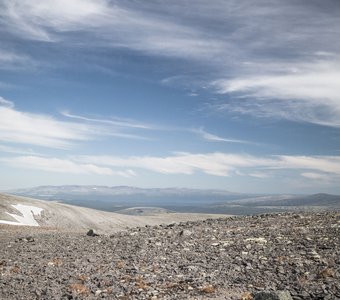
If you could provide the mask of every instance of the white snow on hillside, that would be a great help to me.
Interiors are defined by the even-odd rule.
[[[1,224],[17,225],[34,226],[39,226],[38,222],[35,220],[34,216],[39,216],[41,212],[44,209],[42,209],[38,207],[20,204],[12,205],[12,207],[13,207],[19,211],[22,215],[22,216],[19,215],[6,212],[6,213],[12,217],[17,220],[17,222],[1,220],[0,221]]]

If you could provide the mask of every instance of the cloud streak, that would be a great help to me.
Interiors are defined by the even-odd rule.
[[[293,170],[298,171],[305,170],[310,170],[327,173],[333,176],[340,176],[340,158],[336,156],[265,156],[261,157],[244,154],[235,154],[215,152],[215,153],[200,154],[190,153],[178,153],[174,155],[164,157],[142,156],[133,156],[125,158],[112,156],[84,156],[76,157],[75,160],[82,162],[90,162],[100,165],[112,167],[139,168],[162,174],[182,174],[191,175],[197,172],[202,172],[206,174],[218,176],[229,176],[237,174],[238,172],[259,178],[264,178],[271,177],[273,170]]]
[[[126,178],[132,178],[138,176],[136,170],[144,170],[158,174],[169,175],[182,175],[193,176],[197,173],[203,173],[210,176],[229,177],[252,177],[262,181],[270,180],[276,177],[280,178],[281,174],[290,171],[293,178],[315,181],[320,180],[327,182],[335,182],[340,180],[340,157],[336,156],[289,156],[285,155],[279,156],[270,155],[264,156],[257,156],[245,154],[221,153],[222,152],[206,153],[191,153],[179,152],[169,156],[132,156],[128,157],[114,156],[75,156],[66,158],[46,157],[35,155],[26,155],[0,158],[0,162],[16,168],[36,170],[59,173],[72,174],[82,174],[110,176],[118,176]]]
[[[247,144],[251,144],[253,143],[248,141],[235,139],[230,139],[218,136],[210,133],[206,131],[202,128],[198,128],[200,129],[196,129],[192,130],[192,132],[197,134],[203,138],[205,140],[215,142],[219,142],[236,143]]]
[[[70,160],[54,158],[50,158],[35,156],[18,156],[20,157],[5,158],[1,158],[0,160],[11,166],[27,169],[42,170],[42,171],[62,173],[69,174],[85,174],[108,175],[113,175],[114,173],[110,168],[104,167],[100,167],[93,164],[81,164],[70,161]]]
[[[0,107],[3,106],[3,107],[12,108],[14,107],[14,103],[11,101],[7,100],[4,98],[0,96]]]
[[[145,124],[140,123],[136,121],[130,120],[120,119],[122,118],[104,119],[90,118],[78,115],[72,114],[66,111],[62,111],[61,114],[66,117],[73,119],[76,119],[91,122],[105,124],[121,127],[131,128],[146,129],[152,129],[152,126]]]
[[[116,176],[127,178],[131,178],[137,176],[136,172],[130,169],[122,170],[112,170],[111,168],[99,166],[91,163],[80,163],[73,161],[69,159],[63,159],[51,157],[45,157],[34,155],[24,155],[26,156],[4,157],[0,158],[0,162],[16,168],[33,170],[37,170],[46,172],[59,173],[81,175],[81,174],[90,175]]]

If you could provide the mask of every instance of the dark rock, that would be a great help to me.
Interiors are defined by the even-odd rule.
[[[96,237],[94,236],[99,236],[99,234],[98,234],[92,229],[91,229],[87,232],[87,236]]]
[[[273,292],[269,291],[261,291],[263,292],[256,293],[253,298],[255,299],[253,300],[292,300],[292,298],[289,292],[285,291],[277,291]]]

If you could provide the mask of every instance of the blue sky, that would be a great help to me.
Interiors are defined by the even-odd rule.
[[[233,0],[196,1],[68,0],[0,0],[0,189],[6,189],[50,184],[54,185],[69,184],[126,185],[145,187],[215,188],[241,192],[291,193],[340,192],[340,2],[336,0],[312,1]]]

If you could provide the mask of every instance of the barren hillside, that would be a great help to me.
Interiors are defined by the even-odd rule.
[[[131,227],[162,224],[185,221],[192,221],[220,217],[217,215],[181,213],[161,213],[145,216],[137,216],[106,212],[55,202],[39,200],[16,196],[0,194],[0,223],[20,224],[21,218],[23,211],[15,207],[19,204],[24,210],[28,210],[29,215],[32,209],[38,209],[42,211],[38,214],[27,216],[37,221],[38,224],[43,227],[54,227],[66,229],[72,231],[76,231],[88,229],[94,229],[100,232],[112,232],[117,231]]]

